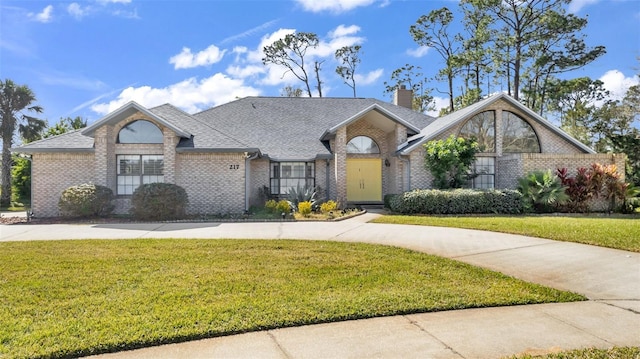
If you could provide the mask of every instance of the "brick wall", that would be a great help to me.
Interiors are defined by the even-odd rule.
[[[242,153],[177,153],[176,158],[176,184],[184,188],[188,192],[189,200],[188,214],[217,214],[240,213],[244,212],[245,200],[245,159]]]
[[[33,155],[32,180],[33,201],[32,208],[35,215],[39,217],[51,217],[59,215],[58,206],[58,201],[63,191],[67,188],[76,185],[87,183],[94,183],[94,153],[37,153]]]

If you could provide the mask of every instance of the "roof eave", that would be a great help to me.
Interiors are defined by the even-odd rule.
[[[25,154],[38,153],[80,153],[84,152],[88,153],[91,152],[95,152],[95,148],[28,148],[19,147],[15,148],[11,148],[10,151],[13,153],[21,153]]]

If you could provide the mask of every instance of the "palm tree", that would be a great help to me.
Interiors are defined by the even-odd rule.
[[[21,136],[26,139],[30,139],[37,138],[42,130],[46,127],[46,121],[29,116],[23,113],[23,111],[42,113],[42,107],[35,105],[31,106],[36,100],[35,96],[31,89],[24,85],[17,85],[12,81],[8,79],[4,81],[0,80],[0,133],[2,137],[2,156],[0,198],[0,207],[9,207],[11,199],[11,166],[12,162],[10,149],[13,144],[13,137],[17,128]]]

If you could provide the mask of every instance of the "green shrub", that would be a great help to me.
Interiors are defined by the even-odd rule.
[[[184,218],[186,215],[186,207],[188,203],[188,196],[185,190],[181,187],[174,184],[166,183],[152,183],[150,184],[143,184],[134,191],[131,202],[131,213],[136,219],[145,220],[167,220]]]
[[[312,203],[309,201],[303,201],[298,204],[298,212],[305,217],[307,217],[311,214],[312,210]]]
[[[321,204],[320,209],[322,213],[328,213],[337,209],[338,205],[337,202],[333,201],[334,200],[330,200]]]
[[[454,190],[416,190],[404,193],[400,195],[390,197],[389,204],[391,210],[398,213],[409,214],[478,214],[487,213],[514,214],[524,212],[524,204],[522,196],[518,191],[510,190],[481,190],[458,189]]]
[[[58,205],[61,215],[65,217],[81,217],[104,216],[108,215],[113,211],[115,206],[111,204],[114,197],[111,189],[103,186],[91,184],[83,184],[70,187],[63,191],[59,200]]]
[[[291,205],[289,201],[283,200],[277,201],[276,212],[278,214],[284,213],[287,214],[291,212]]]
[[[569,198],[565,191],[566,189],[562,184],[557,176],[554,176],[549,169],[548,171],[534,171],[525,176],[518,179],[518,190],[523,196],[525,206],[528,210],[532,210],[538,213],[542,213],[553,212],[560,205],[564,204]]]
[[[391,209],[391,201],[395,198],[402,195],[394,194],[386,194],[383,199],[385,208]]]
[[[268,200],[265,204],[265,209],[272,213],[276,213],[277,211],[277,203],[275,200],[271,199],[272,200]]]

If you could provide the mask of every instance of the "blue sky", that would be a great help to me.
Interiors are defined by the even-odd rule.
[[[421,66],[426,75],[432,76],[443,65],[435,50],[418,47],[407,31],[420,15],[444,6],[457,10],[456,1],[341,0],[252,0],[173,1],[167,0],[25,1],[3,0],[0,4],[0,78],[27,85],[34,91],[45,112],[40,116],[53,124],[63,117],[81,116],[93,122],[129,101],[133,100],[150,107],[169,102],[191,113],[247,96],[278,96],[286,84],[299,85],[296,79],[283,75],[283,68],[261,64],[262,47],[294,31],[318,33],[322,45],[311,54],[315,59],[325,60],[322,73],[324,96],[351,97],[353,92],[335,74],[334,50],[340,47],[358,44],[362,46],[362,61],[357,70],[357,96],[391,100],[382,91],[393,70],[408,63]],[[602,80],[614,96],[621,96],[626,88],[638,82],[640,47],[640,0],[579,0],[572,3],[567,10],[589,20],[586,32],[588,45],[605,45],[608,53],[585,68],[569,73],[570,77],[586,76]],[[444,84],[433,83],[437,87],[444,89]]]

